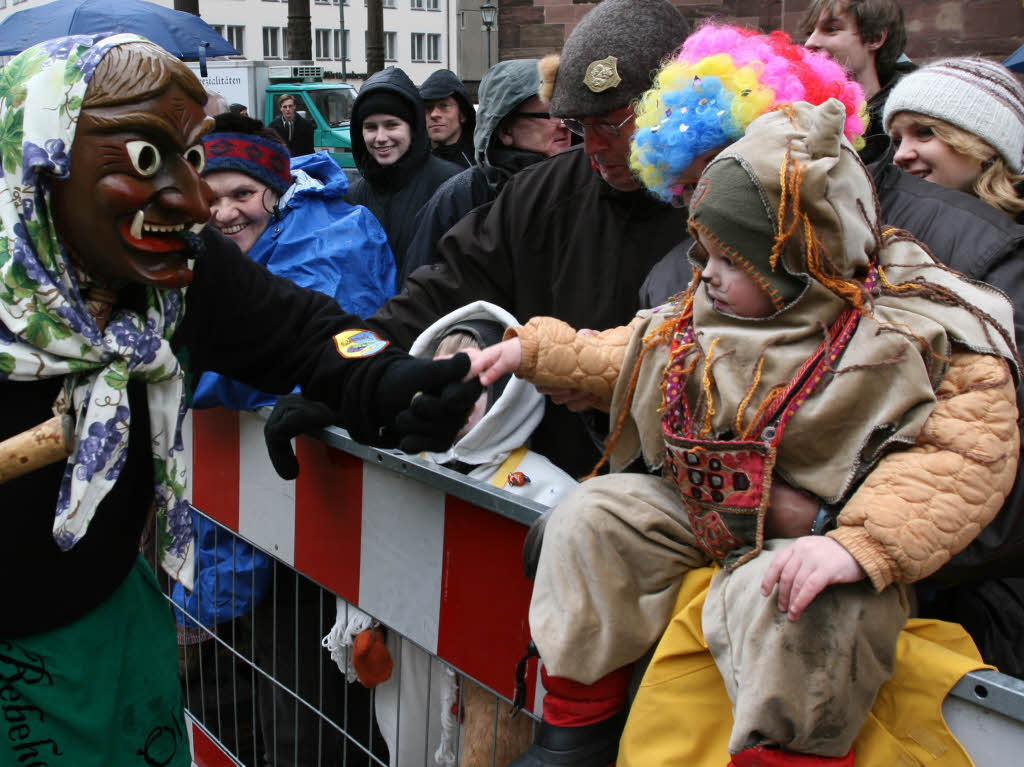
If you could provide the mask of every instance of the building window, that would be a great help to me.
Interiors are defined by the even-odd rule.
[[[315,29],[315,58],[322,60],[331,59],[340,60],[342,52],[342,47],[340,43],[340,30],[334,29]],[[345,59],[349,60],[348,54],[350,38],[350,31],[345,29]]]
[[[330,36],[331,30],[327,29],[315,29],[315,50],[314,54],[317,59],[321,60],[330,58]]]
[[[397,32],[392,32],[384,31],[384,53],[386,61],[397,61]],[[368,51],[369,47],[368,34],[364,30],[364,48]]]
[[[440,11],[440,4],[439,0],[426,0],[427,11]]]
[[[427,34],[427,60],[430,62],[440,62],[441,34]]]
[[[332,30],[332,34],[334,55],[333,59],[342,59],[342,54],[346,61],[350,60],[350,30],[344,30],[344,45],[340,45],[340,30]]]
[[[221,25],[214,25],[214,29],[226,39],[229,44],[237,50],[241,56],[245,56],[244,41],[244,36],[245,26],[228,25],[226,28]]]
[[[383,0],[382,4],[383,8],[397,9],[398,7],[397,0]]]
[[[421,62],[425,61],[424,50],[425,39],[426,35],[423,33],[411,33],[411,44],[410,57],[413,62]]]
[[[287,33],[286,28],[272,27],[263,27],[263,57],[266,59],[275,59],[283,57],[285,54],[284,48],[281,44],[282,35],[286,39]]]
[[[410,10],[424,10],[424,0],[410,0]]]

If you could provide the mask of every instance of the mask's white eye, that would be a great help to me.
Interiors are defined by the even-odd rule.
[[[206,163],[205,150],[203,144],[197,144],[185,150],[185,160],[195,169],[197,173],[202,173]]]
[[[158,149],[148,142],[140,140],[126,141],[126,148],[133,166],[137,172],[146,177],[154,175],[159,169],[161,165],[161,157]]]

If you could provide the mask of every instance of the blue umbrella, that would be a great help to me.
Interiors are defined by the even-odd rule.
[[[199,59],[204,70],[206,56],[241,55],[208,24],[197,16],[142,0],[55,0],[12,13],[0,25],[0,55],[14,55],[39,42],[68,35],[129,32],[142,35],[181,59]]]
[[[1024,46],[1021,46],[1002,63],[1009,69],[1019,72],[1024,72]]]

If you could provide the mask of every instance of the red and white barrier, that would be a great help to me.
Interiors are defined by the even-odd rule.
[[[193,504],[197,508],[484,685],[510,698],[514,691],[514,669],[529,640],[527,616],[531,585],[522,573],[521,550],[527,527],[432,486],[306,437],[296,440],[301,473],[295,482],[280,480],[268,459],[263,437],[263,419],[254,414],[217,409],[193,411],[186,433],[186,455],[192,455]],[[528,675],[528,698],[534,711],[540,711],[535,660]]]

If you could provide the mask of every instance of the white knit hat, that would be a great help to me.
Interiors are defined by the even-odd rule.
[[[883,122],[887,132],[895,114],[902,111],[914,112],[942,120],[982,139],[999,153],[1013,172],[1020,172],[1024,166],[1024,88],[1012,73],[1002,65],[979,58],[957,58],[938,61],[906,75],[894,87],[885,104]]]

